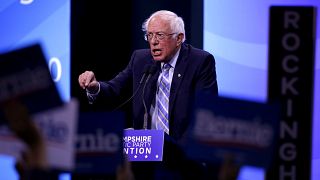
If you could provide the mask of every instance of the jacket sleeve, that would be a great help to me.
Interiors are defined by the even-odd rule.
[[[214,56],[212,54],[208,54],[205,58],[202,64],[200,64],[197,75],[198,74],[196,82],[196,91],[202,91],[212,93],[215,95],[218,95],[218,88],[216,75],[215,62]]]

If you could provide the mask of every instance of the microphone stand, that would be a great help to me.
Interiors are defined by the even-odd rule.
[[[144,118],[143,129],[147,129],[148,119],[148,111],[146,105],[144,96],[145,90],[146,85],[153,74],[155,73],[157,69],[156,65],[152,65],[154,66],[151,66],[149,70],[149,74],[146,79],[143,89],[142,95],[142,99],[145,112],[144,113]]]

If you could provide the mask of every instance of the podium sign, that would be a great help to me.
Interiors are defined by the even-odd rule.
[[[125,156],[127,156],[128,161],[162,161],[163,153],[164,136],[164,132],[161,130],[136,130],[126,129],[125,131],[124,129],[123,146],[123,151]]]
[[[277,123],[279,120],[279,106],[245,101],[218,97],[206,96],[198,96],[195,106],[193,119],[190,130],[188,130],[187,138],[183,146],[187,154],[190,158],[204,162],[216,163],[220,164],[224,161],[229,160],[241,165],[251,165],[261,167],[266,167],[270,165],[273,155],[273,149],[275,146],[278,129]]]

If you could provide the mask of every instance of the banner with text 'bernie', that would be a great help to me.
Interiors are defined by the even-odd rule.
[[[61,106],[57,107],[33,114],[30,119],[21,119],[26,121],[31,120],[39,130],[44,140],[46,152],[46,158],[48,162],[49,167],[54,169],[66,171],[70,171],[74,169],[75,164],[74,145],[74,138],[75,138],[78,121],[78,101],[75,99],[71,99],[70,101]],[[25,133],[25,131],[29,132],[27,133],[35,133],[31,130],[18,130],[14,131],[5,124],[1,124],[0,127],[0,154],[6,154],[14,157],[18,159],[21,158],[22,152],[27,150],[26,143],[26,139],[16,136],[16,132]],[[20,106],[15,106],[19,109],[15,109],[15,113],[20,113],[20,118],[25,118],[22,111]],[[29,123],[16,122],[16,126],[25,127]],[[31,134],[30,137],[35,138],[37,135]]]
[[[276,135],[278,131],[279,114],[280,110],[278,104],[265,104],[246,101],[219,97],[215,97],[204,94],[199,94],[195,102],[192,125],[188,131],[188,135],[183,145],[187,155],[196,160],[213,163],[221,163],[225,161],[231,161],[240,165],[251,165],[261,167],[268,167],[273,159],[274,149],[276,142]]]
[[[43,111],[54,107],[61,106],[63,102],[58,92],[47,65],[46,60],[41,47],[40,44],[34,44],[5,53],[0,55],[0,125],[6,121],[1,106],[6,106],[7,101],[17,100],[27,107],[29,113],[33,114],[34,113]]]
[[[123,159],[122,142],[123,131],[125,122],[125,116],[123,112],[84,112],[80,113],[78,128],[78,132],[76,140],[76,163],[75,174],[102,174],[111,175],[115,173],[117,167],[121,165]]]

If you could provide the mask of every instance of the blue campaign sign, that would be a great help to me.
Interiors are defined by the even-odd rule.
[[[230,161],[242,165],[251,165],[261,167],[268,167],[273,159],[274,153],[274,147],[277,142],[276,138],[279,130],[280,110],[280,106],[276,104],[266,104],[251,102],[240,100],[209,96],[210,95],[202,94],[197,97],[194,108],[192,125],[188,132],[187,137],[183,145],[187,155],[194,159],[201,161],[205,161],[213,163],[220,163],[224,161]]]
[[[23,48],[14,50],[0,55],[0,106],[5,106],[5,103],[9,101],[16,100],[20,102],[27,107],[28,110],[31,114],[52,108],[57,106],[61,106],[63,103],[51,76],[41,47],[39,44],[32,44],[34,45],[27,46]],[[3,114],[0,110],[0,122],[4,120]]]
[[[76,141],[76,160],[75,173],[82,174],[114,174],[117,168],[117,167],[121,165],[123,159],[122,142],[123,132],[125,121],[125,116],[123,112],[82,112],[79,116],[78,131]]]
[[[129,161],[162,161],[163,154],[164,134],[163,130],[136,130],[126,129],[125,131],[124,129],[123,144],[123,152]]]

